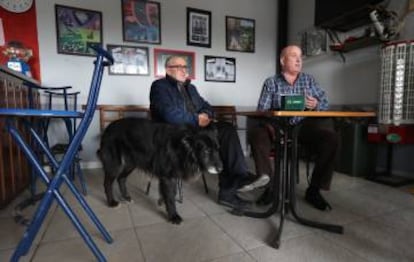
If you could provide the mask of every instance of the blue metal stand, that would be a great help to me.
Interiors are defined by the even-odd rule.
[[[105,257],[98,248],[91,237],[61,194],[59,190],[62,183],[66,183],[71,191],[74,195],[97,228],[108,243],[112,243],[112,238],[69,178],[70,171],[82,141],[92,120],[98,98],[104,67],[105,66],[113,63],[113,57],[99,46],[91,46],[97,53],[93,75],[85,112],[48,110],[24,109],[16,109],[10,108],[4,109],[0,109],[0,115],[7,117],[7,123],[6,127],[13,138],[22,150],[32,165],[36,173],[43,181],[47,185],[47,189],[35,213],[31,222],[11,258],[11,261],[18,261],[20,257],[27,254],[47,214],[54,199],[58,200],[57,201],[78,231],[83,239],[95,256],[98,261],[106,261]],[[81,119],[78,129],[76,130],[60,163],[53,156],[47,144],[27,119],[28,117],[32,118],[50,118],[71,119],[76,118]],[[52,168],[56,169],[56,173],[53,178],[49,178],[40,161],[36,154],[19,132],[16,126],[18,120],[23,121],[24,125],[29,131],[34,141],[48,158]]]

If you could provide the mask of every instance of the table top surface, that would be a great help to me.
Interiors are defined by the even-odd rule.
[[[246,116],[267,117],[375,117],[377,113],[369,111],[236,111],[236,115]]]

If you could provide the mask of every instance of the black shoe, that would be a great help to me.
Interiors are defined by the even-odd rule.
[[[232,208],[237,209],[243,209],[249,205],[250,203],[240,198],[235,194],[219,194],[218,201],[219,204],[222,205]]]
[[[271,204],[273,202],[274,198],[272,190],[270,188],[266,188],[266,189],[260,197],[256,200],[256,204],[260,206],[263,206]]]
[[[306,202],[307,202],[314,207],[318,209],[323,211],[328,210],[332,210],[332,208],[328,202],[323,198],[319,191],[320,190],[314,190],[310,188],[309,187],[306,191],[305,198]]]

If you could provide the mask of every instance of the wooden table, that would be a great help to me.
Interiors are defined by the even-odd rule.
[[[296,198],[295,194],[296,184],[296,176],[298,172],[298,139],[299,125],[293,125],[289,124],[289,120],[293,117],[309,117],[352,118],[364,118],[377,116],[375,112],[358,112],[328,111],[238,111],[236,115],[259,118],[267,118],[273,121],[274,124],[278,126],[278,132],[276,132],[275,147],[277,157],[274,158],[274,173],[272,181],[273,193],[273,201],[271,206],[266,212],[254,212],[247,210],[233,210],[234,213],[251,217],[260,218],[266,218],[280,211],[280,218],[279,227],[276,236],[270,245],[276,248],[280,247],[280,240],[283,227],[285,214],[291,212],[294,218],[301,224],[325,230],[334,233],[343,234],[343,227],[338,225],[327,224],[309,220],[298,216],[296,209]]]

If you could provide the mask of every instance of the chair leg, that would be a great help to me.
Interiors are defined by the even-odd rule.
[[[153,174],[150,175],[150,180],[148,182],[145,193],[147,195],[149,195],[150,190],[151,186],[152,178],[153,178]]]
[[[82,224],[57,189],[59,186],[61,178],[58,178],[51,182],[50,186],[40,204],[29,227],[27,228],[26,232],[23,237],[16,249],[10,261],[18,261],[21,256],[26,255],[47,214],[54,199],[54,197],[70,219],[79,232],[86,243],[99,261],[107,261],[103,255],[98,248]]]
[[[76,155],[75,166],[75,173],[79,178],[79,182],[80,182],[83,195],[86,196],[87,194],[87,187],[84,174],[83,173],[80,165],[80,161],[81,159],[77,156]]]
[[[310,185],[311,173],[310,168],[311,156],[309,152],[308,155],[306,157],[306,177],[308,184],[309,185]]]
[[[209,193],[209,191],[206,179],[204,173],[202,174],[202,178],[204,186],[204,188],[207,195]]]

